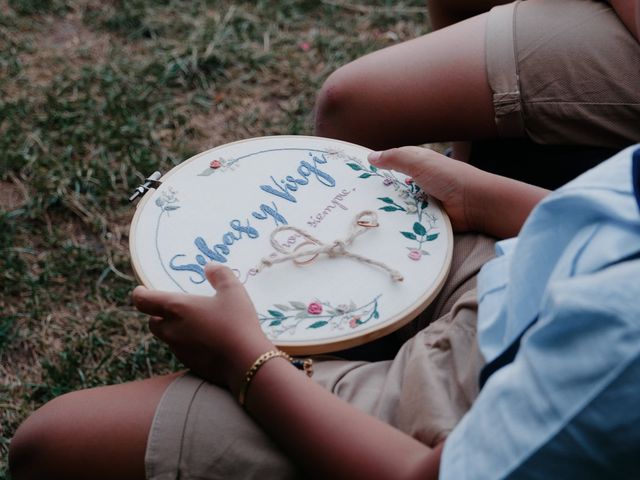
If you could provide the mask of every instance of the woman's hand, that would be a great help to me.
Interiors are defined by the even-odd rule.
[[[229,388],[232,392],[237,393],[244,374],[258,356],[274,347],[261,330],[255,309],[244,288],[230,269],[217,264],[208,264],[204,273],[216,292],[212,297],[157,291],[138,286],[133,293],[134,305],[142,312],[151,315],[149,326],[152,333],[168,344],[177,357],[196,374],[212,382]]]
[[[374,152],[369,155],[369,162],[378,167],[396,170],[411,176],[424,191],[441,202],[451,221],[453,230],[457,232],[471,231],[482,232],[500,239],[517,235],[525,220],[537,203],[550,192],[547,190],[508,178],[486,172],[460,161],[454,160],[431,150],[418,147],[402,147],[380,152]]]

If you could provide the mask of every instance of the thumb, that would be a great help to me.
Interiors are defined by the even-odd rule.
[[[437,163],[450,159],[430,149],[411,146],[405,147],[395,148],[380,152],[373,152],[368,156],[368,160],[371,164],[384,169],[392,169],[403,173],[412,177],[415,181],[426,180]]]
[[[476,169],[467,164],[450,158],[428,149],[417,147],[401,147],[379,152],[373,152],[368,158],[371,163],[382,168],[397,170],[411,177],[418,183],[425,193],[445,202],[459,198],[463,195],[465,179]]]
[[[209,282],[216,291],[221,291],[241,285],[238,279],[232,270],[224,266],[213,263],[208,263],[205,268],[205,275]]]

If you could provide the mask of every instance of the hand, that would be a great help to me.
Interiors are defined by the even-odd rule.
[[[261,330],[255,309],[244,288],[230,269],[216,264],[208,264],[205,270],[206,277],[217,293],[212,297],[150,290],[140,286],[133,291],[134,305],[142,312],[151,315],[148,326],[153,334],[168,344],[177,357],[196,374],[214,383],[230,388],[236,394],[244,374],[258,356],[274,347]]]
[[[453,230],[457,232],[472,231],[481,232],[499,238],[507,238],[518,234],[524,222],[533,209],[549,192],[542,188],[483,171],[468,164],[446,157],[428,149],[416,147],[402,147],[380,152],[374,152],[369,155],[369,161],[375,166],[397,170],[411,176],[424,191],[441,202],[451,221]]]
[[[477,229],[472,207],[473,203],[471,199],[474,194],[474,187],[485,172],[465,163],[455,160],[428,149],[417,147],[402,147],[379,152],[374,152],[368,157],[369,162],[378,167],[396,170],[412,177],[415,182],[428,194],[441,202],[451,221],[453,230],[459,232],[468,231]]]

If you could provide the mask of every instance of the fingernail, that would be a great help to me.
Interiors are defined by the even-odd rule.
[[[369,153],[368,157],[368,161],[372,164],[378,163],[380,160],[382,152],[378,151],[374,151],[374,152]]]

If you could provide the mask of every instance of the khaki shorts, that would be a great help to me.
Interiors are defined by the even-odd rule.
[[[480,267],[494,255],[494,241],[486,237],[468,234],[456,236],[451,272],[439,296],[423,314],[397,334],[411,337],[402,347],[393,360],[372,362],[316,359],[312,379],[355,407],[379,418],[433,447],[446,436],[470,407],[478,393],[478,374],[484,363],[476,345],[476,311],[475,277]],[[158,406],[149,435],[145,460],[147,477],[152,480],[187,479],[282,479],[302,477],[291,462],[241,408],[228,392],[191,375],[185,375],[176,379],[167,389]]]
[[[488,17],[486,41],[486,55],[488,78],[492,91],[498,131],[502,137],[528,137],[539,144],[576,144],[620,148],[640,140],[640,45],[606,2],[592,0],[526,0],[492,8]]]

